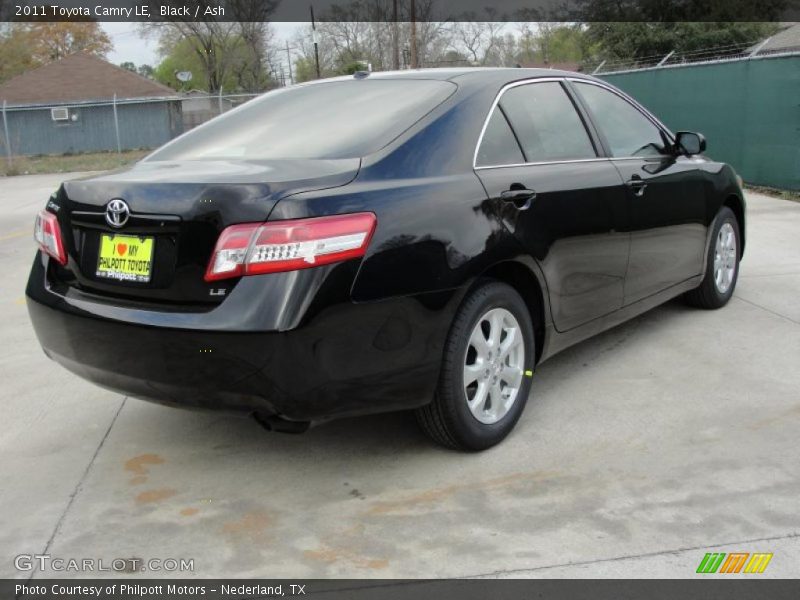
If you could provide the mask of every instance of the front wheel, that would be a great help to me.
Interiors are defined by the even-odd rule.
[[[488,448],[500,442],[510,433],[522,413],[529,393],[534,360],[534,333],[531,317],[524,301],[512,287],[500,282],[486,282],[473,291],[464,301],[455,318],[445,345],[440,381],[433,403],[416,410],[417,419],[424,431],[436,442],[455,449],[476,451]]]
[[[714,227],[707,252],[707,260],[705,277],[699,286],[685,295],[686,300],[690,305],[708,309],[715,309],[724,306],[732,296],[737,282],[741,252],[739,225],[735,215],[729,207],[723,207],[720,211]]]

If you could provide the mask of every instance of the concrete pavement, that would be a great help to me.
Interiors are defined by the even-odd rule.
[[[699,311],[675,301],[560,354],[536,370],[533,396],[514,434],[497,448],[475,455],[453,453],[428,443],[407,413],[354,419],[323,425],[302,436],[269,434],[247,419],[169,409],[106,392],[80,380],[46,359],[34,338],[24,304],[24,285],[35,247],[30,234],[34,217],[63,175],[0,178],[0,260],[4,270],[0,298],[4,319],[0,332],[0,388],[5,426],[0,429],[0,577],[90,576],[49,570],[17,571],[12,561],[18,554],[47,554],[58,558],[194,559],[194,577],[692,577],[705,552],[774,552],[765,576],[800,576],[800,453],[797,440],[800,429],[800,204],[750,193],[747,249],[735,298],[721,311]]]

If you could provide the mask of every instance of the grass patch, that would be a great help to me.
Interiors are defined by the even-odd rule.
[[[111,152],[92,153],[68,155],[25,156],[13,157],[11,163],[4,157],[0,158],[0,176],[8,176],[86,171],[103,171],[123,167],[139,160],[148,154],[150,150],[136,150],[121,153]]]
[[[762,194],[781,199],[800,202],[800,191],[794,190],[788,190],[745,184],[745,190]]]

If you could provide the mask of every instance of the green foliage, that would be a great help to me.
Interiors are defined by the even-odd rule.
[[[536,38],[536,45],[540,60],[547,62],[578,62],[584,59],[587,45],[583,29],[580,25],[576,26],[565,25],[561,26],[553,26],[543,23]]]
[[[295,60],[294,65],[294,73],[295,81],[299,83],[310,81],[316,79],[316,71],[315,62],[313,58],[300,57]]]
[[[344,65],[341,70],[342,72],[338,74],[347,75],[351,75],[357,72],[362,71],[368,71],[368,65],[364,63],[360,62],[351,62],[351,63]]]
[[[574,9],[567,11],[570,18],[576,21],[630,23],[634,21],[665,24],[685,22],[712,22],[732,24],[759,21],[779,21],[794,0],[682,0],[678,1],[660,0],[576,0]]]
[[[168,54],[154,70],[153,75],[155,80],[176,90],[181,91],[192,89],[208,90],[209,84],[204,65],[193,44],[189,39],[182,39],[174,44]],[[236,90],[236,82],[233,74],[229,74],[223,82],[223,90],[232,91]],[[191,72],[193,76],[191,81],[183,83],[176,78],[177,73],[185,71]]]
[[[0,83],[33,68],[38,67],[76,52],[86,52],[103,58],[114,48],[110,39],[97,23],[65,22],[37,22],[33,23],[0,23]]]
[[[669,51],[684,52],[705,49],[720,49],[720,53],[741,51],[742,47],[753,43],[772,34],[777,29],[776,25],[769,23],[756,23],[730,22],[716,23],[694,22],[669,22],[665,23],[643,22],[605,22],[587,24],[586,37],[595,44],[602,58],[621,59],[630,59],[666,55]]]
[[[126,61],[119,64],[120,67],[124,69],[138,74],[149,79],[155,79],[155,71],[153,67],[147,64],[142,64],[137,67],[132,61]]]
[[[20,26],[6,25],[0,31],[0,58],[0,83],[16,76],[27,70],[37,66],[31,54],[27,31]]]
[[[136,70],[138,74],[142,76],[150,79],[154,78],[154,69],[151,65],[147,64],[141,64]]]
[[[269,86],[270,79],[264,68],[254,68],[252,52],[242,39],[235,37],[226,41],[225,47],[215,44],[211,53],[215,56],[224,58],[225,70],[217,70],[217,76],[222,76],[222,80],[214,85],[209,81],[207,65],[200,53],[205,51],[190,37],[184,37],[169,45],[162,61],[152,72],[153,77],[158,81],[177,90],[200,89],[215,93],[220,85],[223,91],[228,93],[254,91],[260,91]],[[191,72],[193,76],[191,82],[184,83],[177,80],[176,73],[185,71]]]

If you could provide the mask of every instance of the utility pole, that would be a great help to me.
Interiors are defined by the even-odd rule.
[[[5,137],[4,144],[6,148],[7,159],[8,163],[9,169],[11,169],[13,165],[13,160],[12,156],[11,143],[9,135],[9,132],[6,108],[7,104],[6,100],[3,100],[2,107],[2,115]]]
[[[286,48],[288,65],[290,84],[293,85],[293,80],[292,67],[290,49],[288,39],[286,42]]]
[[[411,40],[411,68],[415,69],[419,68],[417,42],[416,19],[416,0],[410,0],[410,18],[411,32],[410,36]]]
[[[321,78],[319,59],[318,42],[315,24],[314,12],[313,5],[310,5],[310,11],[312,30],[315,60],[316,74],[317,79]],[[396,0],[394,0],[396,5]]]
[[[393,0],[393,8],[392,17],[393,21],[392,26],[392,62],[393,70],[400,70],[399,34],[398,13],[398,0]]]

